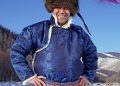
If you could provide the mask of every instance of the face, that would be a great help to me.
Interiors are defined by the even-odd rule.
[[[56,8],[53,10],[53,14],[57,17],[57,20],[58,24],[62,26],[63,24],[64,26],[65,22],[66,24],[70,16],[70,12],[67,8],[59,7],[60,8]]]

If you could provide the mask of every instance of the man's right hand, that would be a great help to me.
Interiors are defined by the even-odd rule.
[[[46,86],[45,79],[46,81],[46,77],[42,76],[35,76],[34,78],[29,81],[29,83],[35,84],[33,85],[35,86]]]

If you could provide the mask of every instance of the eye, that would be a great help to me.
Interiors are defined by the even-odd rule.
[[[62,8],[59,6],[54,7],[57,9],[58,9]]]
[[[70,9],[66,7],[65,10],[70,10]]]

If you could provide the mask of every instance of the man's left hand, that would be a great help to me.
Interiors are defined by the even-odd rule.
[[[88,79],[84,76],[80,76],[79,82],[79,86],[90,86],[90,83]]]

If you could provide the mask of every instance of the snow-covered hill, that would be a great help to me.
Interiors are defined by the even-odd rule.
[[[120,71],[120,58],[119,58],[120,57],[120,53],[116,55],[115,53],[112,52],[112,53],[99,53],[98,56],[99,59],[98,59],[98,71],[99,69],[105,69],[105,70],[114,71],[114,72],[119,72]],[[118,56],[117,58],[116,56]],[[112,54],[113,53],[113,54]],[[103,57],[102,57],[103,56]]]
[[[115,82],[113,81],[117,82],[120,82],[120,78],[119,80],[120,74],[120,53],[114,52],[108,52],[106,53],[98,53],[98,65],[97,76],[101,81],[106,82]]]

